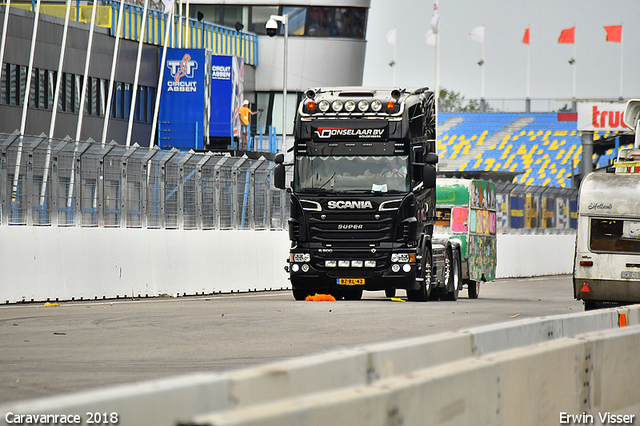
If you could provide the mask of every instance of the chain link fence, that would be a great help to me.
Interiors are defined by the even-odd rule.
[[[2,226],[15,225],[37,226],[172,229],[220,229],[251,230],[260,229],[279,230],[286,229],[288,194],[272,186],[274,163],[261,158],[257,159],[172,150],[168,151],[157,148],[127,147],[115,143],[103,144],[94,141],[52,140],[43,135],[39,137],[20,137],[17,133],[0,135],[0,217]]]
[[[255,159],[153,148],[127,147],[115,143],[103,144],[92,141],[52,140],[43,135],[39,137],[21,137],[16,134],[0,134],[0,225],[60,226],[167,229],[285,230],[287,225],[289,194],[273,187],[274,163],[263,158]],[[498,233],[542,233],[575,232],[577,225],[577,189],[532,186],[496,182]],[[288,180],[292,177],[289,169]]]
[[[498,182],[496,184],[497,212],[497,227],[498,233],[543,233],[547,234],[560,233],[575,233],[577,228],[578,212],[578,189],[569,188],[548,187]]]

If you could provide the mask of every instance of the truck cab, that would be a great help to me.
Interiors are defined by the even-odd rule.
[[[307,91],[298,107],[295,122],[293,154],[291,186],[286,187],[284,157],[281,153],[276,159],[275,186],[288,191],[290,195],[289,237],[291,241],[290,256],[287,261],[294,298],[299,301],[316,293],[329,293],[337,298],[360,299],[364,290],[385,290],[389,296],[397,289],[406,289],[410,300],[428,300],[434,286],[432,236],[435,219],[435,177],[436,171],[434,94],[426,88],[408,89],[366,89],[358,88],[320,88]]]

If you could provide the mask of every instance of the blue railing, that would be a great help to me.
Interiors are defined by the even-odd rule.
[[[239,32],[231,28],[205,22],[201,22],[191,18],[182,17],[182,23],[179,17],[174,16],[169,45],[175,47],[204,48],[210,50],[215,54],[236,56],[243,57],[246,64],[258,66],[258,40],[257,35],[251,33]],[[166,28],[168,24],[168,15],[161,11],[150,8],[147,13],[147,21],[144,38],[145,43],[157,45],[163,45]],[[125,3],[122,28],[120,36],[125,39],[138,41],[142,23],[143,7]],[[111,1],[111,34],[116,35],[120,2]]]

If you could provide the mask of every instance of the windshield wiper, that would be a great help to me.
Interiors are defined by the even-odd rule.
[[[320,188],[324,188],[324,186],[325,186],[332,180],[333,180],[336,174],[335,171],[332,176],[322,185],[321,184]]]

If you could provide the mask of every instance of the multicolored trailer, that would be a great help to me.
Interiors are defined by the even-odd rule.
[[[436,210],[437,218],[434,230],[434,241],[445,239],[454,244],[460,255],[462,283],[467,286],[469,298],[478,298],[481,282],[494,281],[497,261],[496,240],[496,193],[494,184],[486,181],[471,179],[437,178],[436,191]]]

